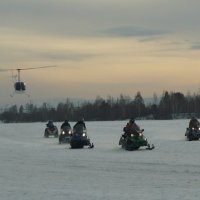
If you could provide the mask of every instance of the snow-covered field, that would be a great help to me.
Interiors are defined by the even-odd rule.
[[[156,148],[151,151],[145,150],[141,150],[129,152],[122,149],[118,145],[119,138],[126,121],[102,122],[86,122],[88,133],[95,146],[95,149],[70,149],[70,146],[65,144],[59,146],[57,138],[43,138],[45,123],[0,124],[0,199],[3,200],[132,200],[130,199],[138,200],[200,200],[200,141],[186,141],[184,135],[188,120],[172,120],[170,121],[137,121],[141,128],[145,129],[144,133],[150,143],[154,144]],[[59,128],[62,123],[55,123]]]

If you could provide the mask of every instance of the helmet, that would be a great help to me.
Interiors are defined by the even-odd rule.
[[[134,123],[135,121],[134,117],[133,119],[130,119],[129,121],[130,123]]]
[[[64,120],[65,123],[68,123],[68,120]]]
[[[79,121],[84,122],[84,118],[80,118]]]

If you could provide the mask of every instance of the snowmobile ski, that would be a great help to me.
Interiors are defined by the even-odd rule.
[[[148,144],[146,150],[152,150],[156,147],[152,144],[153,145]]]
[[[92,143],[90,143],[88,148],[92,149],[93,147],[94,149],[94,144]]]

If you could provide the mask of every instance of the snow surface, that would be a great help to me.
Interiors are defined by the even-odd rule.
[[[70,149],[70,146],[65,144],[59,145],[57,138],[43,138],[45,123],[29,123],[7,124],[0,124],[0,199],[3,200],[129,200],[133,199],[146,200],[200,200],[200,158],[199,154],[200,150],[200,141],[186,141],[184,135],[188,120],[170,120],[168,121],[137,121],[141,128],[145,129],[144,133],[150,143],[154,144],[156,148],[151,151],[142,149],[130,152],[121,149],[118,143],[123,127],[127,121],[95,122],[86,122],[87,127],[91,140],[95,144],[95,149]],[[59,128],[62,123],[55,123]],[[74,125],[73,121],[70,125]]]

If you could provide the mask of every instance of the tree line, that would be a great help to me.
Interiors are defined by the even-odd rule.
[[[199,118],[200,114],[200,94],[194,94],[192,95],[189,93],[186,95],[180,92],[172,92],[164,91],[161,97],[159,98],[154,94],[151,102],[145,103],[143,98],[140,92],[137,92],[134,98],[122,94],[116,98],[110,96],[105,99],[99,96],[98,95],[94,101],[85,101],[78,105],[74,103],[69,98],[64,102],[58,103],[56,107],[51,106],[45,102],[41,106],[37,106],[31,103],[28,103],[24,106],[22,105],[18,107],[17,105],[10,106],[10,107],[3,110],[0,114],[0,120],[5,123],[14,122],[36,122],[41,121],[41,122],[50,120],[57,121],[62,121],[67,118],[70,121],[76,121],[82,118],[88,121],[100,120],[104,121],[109,120],[121,120],[133,118],[158,119],[188,118],[194,115]]]

